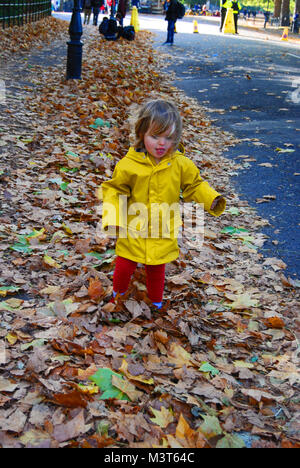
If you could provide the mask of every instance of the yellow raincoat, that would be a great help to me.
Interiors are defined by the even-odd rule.
[[[116,226],[120,229],[116,247],[116,255],[144,264],[153,265],[166,263],[174,260],[180,255],[177,240],[179,227],[182,223],[180,216],[179,203],[181,194],[185,202],[196,202],[204,205],[204,209],[214,216],[218,216],[224,211],[226,203],[223,198],[214,211],[209,210],[213,201],[219,194],[209,186],[208,182],[202,180],[198,169],[193,162],[178,151],[164,157],[157,165],[154,159],[146,153],[138,152],[131,147],[126,156],[117,163],[111,180],[104,182],[101,187],[99,197],[103,199],[102,229],[108,233]]]

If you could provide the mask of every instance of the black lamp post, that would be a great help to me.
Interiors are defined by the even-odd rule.
[[[73,9],[71,20],[69,28],[70,41],[66,43],[68,44],[67,58],[67,79],[81,79],[82,53],[82,48],[83,44],[80,40],[83,31],[80,10],[80,0],[74,0],[74,4]]]

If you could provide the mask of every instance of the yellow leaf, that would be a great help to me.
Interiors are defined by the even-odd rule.
[[[179,448],[185,448],[173,435],[169,434],[165,435],[167,436],[168,443],[171,449],[172,448],[174,449]]]
[[[33,230],[34,234],[31,235],[25,238],[28,240],[42,236],[45,231],[45,228],[43,228],[39,231],[38,231],[34,229]]]
[[[234,365],[235,367],[248,368],[253,368],[254,366],[253,364],[245,362],[245,361],[236,360],[235,362],[234,360]]]
[[[13,345],[17,342],[18,338],[15,334],[9,333],[5,337],[7,341],[12,345]]]
[[[203,448],[207,444],[207,440],[201,432],[193,430],[185,419],[181,413],[179,419],[176,429],[175,435],[177,440],[183,447],[188,448]]]
[[[50,295],[56,293],[58,293],[61,289],[61,287],[59,286],[48,286],[46,287],[41,290],[40,291],[41,294],[46,294]]]
[[[247,293],[245,293],[237,295],[226,293],[225,295],[229,300],[233,301],[231,305],[229,306],[233,309],[245,309],[253,307],[258,307],[259,305],[258,301],[255,299],[251,299],[251,296]]]
[[[61,268],[61,265],[57,263],[54,259],[47,255],[45,255],[43,259],[46,264],[52,267],[59,268]]]
[[[92,383],[93,384],[85,385],[81,384],[77,384],[77,386],[81,392],[91,394],[99,393],[99,388],[96,384]]]
[[[170,350],[168,356],[169,361],[176,365],[176,367],[183,367],[184,365],[189,366],[193,365],[191,355],[182,347],[173,342],[170,347]]]
[[[112,375],[111,381],[113,386],[117,388],[127,395],[130,399],[131,401],[135,401],[144,394],[136,389],[135,386],[128,381],[124,379],[120,378],[115,375]]]
[[[71,229],[69,228],[64,222],[61,226],[65,232],[69,235],[73,235],[73,233]]]
[[[153,378],[147,379],[146,379],[141,375],[135,376],[131,374],[130,373],[128,370],[128,363],[123,358],[121,367],[118,369],[130,380],[135,380],[149,385],[154,384],[154,382]]]
[[[153,413],[155,417],[150,419],[152,422],[158,425],[162,428],[166,428],[170,423],[174,421],[174,418],[170,410],[168,410],[164,407],[162,406],[160,411],[153,409],[155,408],[150,407],[150,408]]]
[[[23,304],[24,300],[19,299],[15,298],[10,298],[12,299],[8,299],[5,301],[8,306],[13,308],[16,309],[21,308],[19,307]]]

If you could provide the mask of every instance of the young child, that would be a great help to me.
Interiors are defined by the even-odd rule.
[[[173,103],[163,100],[153,100],[140,107],[133,123],[134,145],[129,150],[126,156],[117,163],[111,180],[103,182],[100,196],[103,200],[102,229],[109,234],[115,228],[118,236],[116,247],[117,260],[113,278],[113,296],[122,295],[127,291],[131,277],[138,263],[145,264],[148,297],[157,308],[161,308],[162,304],[165,276],[165,264],[176,259],[180,255],[177,241],[178,229],[181,224],[179,205],[180,194],[185,202],[195,201],[204,205],[204,209],[214,216],[218,216],[224,211],[226,203],[224,198],[200,178],[198,167],[178,149],[182,131],[182,123],[180,115]]]

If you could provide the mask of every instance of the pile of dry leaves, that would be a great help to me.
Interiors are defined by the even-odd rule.
[[[113,43],[105,42],[89,27],[84,47],[83,77],[80,82],[64,81],[65,62],[51,68],[32,65],[27,87],[18,85],[17,67],[26,66],[13,55],[8,58],[5,69],[6,102],[1,104],[0,131],[0,187],[1,193],[0,222],[0,365],[0,446],[10,447],[299,447],[298,343],[296,335],[299,306],[298,283],[284,276],[285,265],[280,259],[263,257],[259,250],[265,239],[259,229],[266,223],[232,189],[229,176],[240,168],[223,155],[236,142],[233,136],[213,126],[204,109],[173,87],[168,76],[158,72],[169,57],[157,55],[151,48],[151,34],[140,31],[132,44],[122,40]],[[143,267],[138,269],[125,299],[115,305],[110,302],[114,261],[114,240],[100,236],[97,227],[100,218],[96,188],[111,175],[115,162],[127,152],[129,135],[128,114],[131,106],[151,96],[174,98],[183,116],[185,153],[198,164],[202,175],[229,200],[227,211],[220,219],[206,217],[204,240],[182,238],[180,259],[168,265],[164,308],[158,313],[151,310],[145,291]],[[27,59],[39,53],[38,49],[31,49]]]

